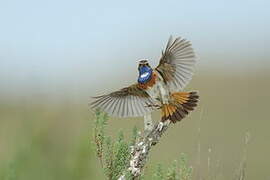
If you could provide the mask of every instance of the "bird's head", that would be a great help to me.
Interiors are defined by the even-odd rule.
[[[139,63],[138,68],[146,66],[150,68],[151,68],[147,60],[145,59],[141,59],[143,60],[139,60]]]
[[[148,81],[150,78],[151,80],[152,72],[153,71],[147,60],[144,59],[139,61],[138,69],[139,73],[138,82],[140,83],[144,83]]]

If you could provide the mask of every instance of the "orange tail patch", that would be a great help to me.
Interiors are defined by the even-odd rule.
[[[194,108],[195,106],[196,108],[199,97],[197,93],[198,92],[178,92],[171,94],[171,103],[169,104],[164,104],[162,108],[162,121],[170,120],[174,123],[178,122],[176,121],[181,121],[189,112],[190,111],[194,110]]]

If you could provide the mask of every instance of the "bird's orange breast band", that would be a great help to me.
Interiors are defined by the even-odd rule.
[[[153,87],[157,80],[157,72],[153,71],[152,74],[152,76],[150,80],[145,83],[138,83],[139,88],[143,89],[147,89]]]

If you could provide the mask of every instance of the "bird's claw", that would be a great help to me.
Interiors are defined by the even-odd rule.
[[[159,109],[161,108],[161,106],[157,104],[150,104],[146,103],[145,107],[153,107]]]
[[[163,122],[159,122],[158,127],[157,126],[158,131],[162,131],[164,124]]]

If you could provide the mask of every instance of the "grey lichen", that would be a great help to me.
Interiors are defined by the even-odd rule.
[[[152,123],[151,115],[144,116],[145,124],[144,132],[142,133],[137,130],[135,127],[132,132],[132,137],[130,142],[126,141],[122,132],[120,132],[116,141],[114,141],[109,137],[105,136],[104,129],[107,123],[107,116],[99,111],[97,111],[94,132],[94,141],[95,139],[97,157],[99,158],[106,175],[109,180],[116,180],[141,179],[143,172],[144,167],[147,161],[148,155],[152,147],[158,143],[160,138],[166,131],[170,125],[170,121],[158,122],[153,126]]]
[[[134,179],[135,179],[141,176],[143,171],[144,166],[147,160],[148,155],[150,150],[152,146],[156,145],[161,137],[167,129],[169,126],[170,122],[168,121],[162,123],[162,125],[161,127],[161,123],[158,123],[154,126],[153,127],[150,132],[146,133],[145,132],[145,137],[140,140],[134,145],[133,150],[130,157],[128,171],[130,171],[130,172]]]

